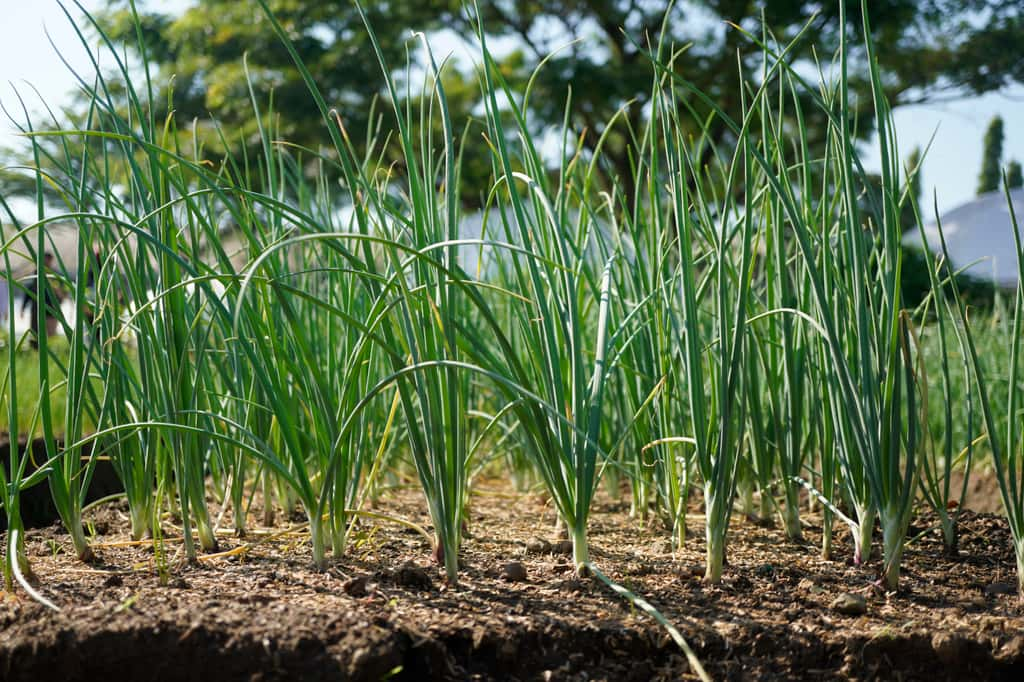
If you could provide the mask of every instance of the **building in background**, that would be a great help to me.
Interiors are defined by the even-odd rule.
[[[1014,289],[1018,282],[1017,250],[1013,230],[1013,222],[1006,194],[1001,190],[984,194],[944,214],[938,222],[928,224],[924,231],[928,248],[938,256],[942,254],[939,225],[945,238],[952,266],[973,278],[992,283],[1000,288]],[[1009,193],[1017,220],[1018,231],[1024,228],[1024,188],[1016,188]],[[917,229],[906,232],[903,241],[905,245],[920,247],[922,242]],[[1024,232],[1020,232],[1023,241]]]

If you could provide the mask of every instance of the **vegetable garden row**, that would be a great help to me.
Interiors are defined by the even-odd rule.
[[[423,35],[416,38],[426,72],[421,106],[407,107],[392,78],[368,149],[356,149],[346,133],[344,110],[332,110],[295,56],[324,122],[324,150],[296,149],[277,139],[271,104],[251,98],[264,155],[209,164],[197,136],[154,114],[170,90],[106,42],[103,56],[117,61],[124,89],[100,75],[82,85],[92,96],[88,119],[81,128],[28,133],[36,153],[39,220],[7,235],[3,250],[8,276],[13,253],[26,253],[42,268],[51,225],[73,222],[78,236],[76,262],[61,263],[78,314],[60,318],[67,345],[39,337],[37,395],[20,390],[27,344],[9,323],[2,402],[10,433],[42,433],[47,449],[43,463],[13,446],[0,491],[9,529],[4,566],[8,588],[27,571],[18,495],[30,485],[47,485],[79,558],[92,556],[81,515],[90,477],[98,459],[109,458],[124,485],[134,538],[161,541],[166,515],[178,521],[188,559],[217,549],[211,495],[229,508],[236,532],[245,534],[253,495],[306,515],[315,564],[343,555],[354,521],[397,471],[412,470],[421,484],[436,539],[435,556],[455,584],[469,487],[479,472],[502,472],[520,485],[543,487],[568,532],[578,572],[589,567],[587,521],[601,480],[628,481],[636,514],[657,514],[676,543],[684,542],[690,490],[703,492],[707,581],[721,580],[734,510],[781,520],[790,539],[802,538],[801,506],[819,504],[825,520],[820,552],[829,557],[833,527],[849,527],[858,563],[869,562],[876,520],[881,526],[883,581],[896,590],[911,517],[925,505],[934,509],[948,548],[956,545],[957,520],[971,465],[983,457],[994,466],[1024,576],[1024,497],[1020,430],[1022,293],[990,312],[969,311],[943,260],[925,253],[932,294],[917,308],[904,306],[902,239],[908,207],[920,225],[931,212],[910,193],[869,38],[859,49],[870,66],[882,167],[877,181],[860,164],[850,88],[853,47],[845,44],[812,82],[769,34],[744,36],[764,49],[760,88],[742,92],[745,116],[734,121],[673,66],[679,48],[651,38],[651,105],[640,130],[611,119],[593,151],[567,123],[552,146],[530,125],[531,88],[513,89],[498,71],[480,31],[479,78],[486,105],[476,128],[452,129],[439,63]],[[493,168],[482,236],[467,239],[461,230],[462,149],[486,144]],[[632,147],[632,177],[619,178],[602,163],[601,149],[611,131],[624,132]],[[811,106],[826,114],[825,140],[812,139],[802,120]],[[728,145],[715,145],[706,131],[713,117],[729,125]],[[46,210],[43,187],[60,195],[65,211]],[[267,14],[286,47],[288,33]]]

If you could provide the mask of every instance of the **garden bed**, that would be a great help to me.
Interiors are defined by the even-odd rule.
[[[181,565],[174,527],[166,528],[169,570],[159,571],[152,543],[128,543],[126,506],[107,502],[87,514],[99,560],[89,566],[74,560],[67,537],[57,525],[28,532],[28,547],[40,590],[63,610],[56,614],[18,592],[5,595],[0,612],[0,679],[21,680],[384,679],[676,679],[692,677],[685,658],[663,629],[594,578],[574,579],[568,555],[552,535],[553,513],[539,496],[514,494],[491,481],[473,498],[470,536],[464,543],[462,585],[446,587],[423,536],[402,526],[377,521],[361,524],[347,555],[321,574],[312,570],[307,539],[301,531],[264,537],[256,527],[245,539],[221,535],[221,554],[193,566]],[[886,594],[873,586],[878,566],[852,567],[847,534],[838,528],[834,561],[818,558],[819,520],[808,516],[807,545],[787,542],[779,531],[734,519],[725,578],[718,588],[702,584],[702,523],[695,511],[686,547],[673,555],[661,524],[630,519],[626,505],[600,496],[591,526],[592,559],[608,576],[644,596],[681,629],[714,679],[1019,679],[1024,670],[1024,620],[1015,589],[1014,563],[1004,519],[966,512],[959,556],[945,557],[936,531],[907,547],[900,594]],[[418,493],[408,489],[388,497],[377,511],[427,524]],[[864,615],[842,615],[831,605],[842,592],[867,597]],[[921,518],[911,535],[928,527]]]

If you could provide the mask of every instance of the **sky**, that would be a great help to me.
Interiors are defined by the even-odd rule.
[[[900,155],[905,157],[913,147],[931,145],[921,171],[927,206],[931,206],[931,198],[936,192],[940,212],[945,212],[973,198],[980,169],[983,133],[993,116],[1001,114],[1005,122],[1004,163],[1013,158],[1024,162],[1024,86],[1012,90],[939,103],[901,107],[894,111]],[[0,27],[0,102],[10,112],[19,112],[19,103],[12,90],[13,83],[26,99],[31,110],[40,111],[37,97],[24,83],[31,83],[51,106],[67,103],[67,95],[75,86],[75,80],[48,41],[47,34],[73,68],[86,75],[91,72],[91,64],[72,27],[55,0],[0,0],[4,10]],[[872,142],[862,146],[862,161],[870,171],[878,168],[877,145]],[[0,146],[7,147],[17,142],[12,126],[4,115],[0,124]],[[102,5],[99,0],[80,0],[87,11]],[[183,0],[158,0],[157,5],[181,5]]]

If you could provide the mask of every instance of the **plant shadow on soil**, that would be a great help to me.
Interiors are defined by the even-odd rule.
[[[265,538],[257,527],[243,540],[222,533],[220,550],[237,552],[184,566],[173,526],[165,528],[172,571],[161,582],[151,542],[130,544],[125,503],[107,502],[87,514],[99,560],[89,566],[76,561],[59,525],[28,532],[27,545],[40,590],[63,609],[51,612],[19,592],[5,595],[0,613],[0,678],[7,680],[291,680],[470,679],[633,680],[693,678],[684,657],[660,627],[594,579],[574,579],[569,556],[549,551],[526,553],[529,541],[552,539],[553,513],[538,495],[515,495],[498,481],[488,481],[471,500],[471,536],[465,539],[460,587],[447,588],[422,536],[386,522],[360,523],[347,554],[321,573],[312,570],[307,538],[300,532]],[[850,567],[849,535],[837,525],[834,561],[820,560],[817,544],[787,542],[779,530],[734,520],[724,581],[714,588],[702,584],[702,529],[695,510],[686,547],[672,554],[661,523],[630,518],[623,505],[599,494],[591,528],[593,561],[612,578],[648,599],[683,632],[714,679],[1020,679],[1024,671],[1023,611],[1015,593],[1002,593],[1006,583],[1015,586],[1015,568],[1006,521],[993,515],[964,512],[959,555],[944,557],[938,532],[927,533],[906,550],[900,594],[884,594],[873,587],[879,566]],[[388,495],[377,510],[425,524],[420,493],[408,488]],[[844,591],[867,596],[867,614],[845,617],[829,606]],[[816,543],[820,536],[820,517],[807,516],[805,535]],[[526,569],[525,580],[507,580],[506,563],[516,561]],[[931,520],[925,515],[914,526],[926,530]]]

